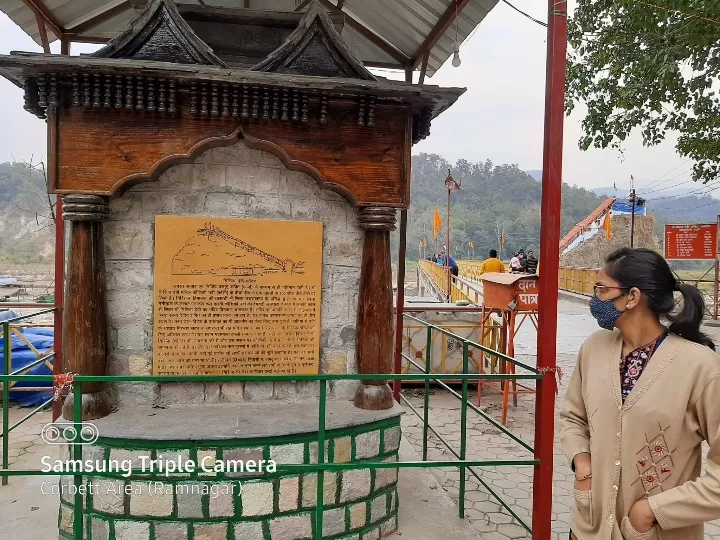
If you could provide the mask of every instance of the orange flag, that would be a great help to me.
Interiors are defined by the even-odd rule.
[[[605,218],[603,227],[606,233],[606,237],[608,241],[612,239],[612,232],[611,213],[607,211]]]
[[[439,231],[442,225],[442,221],[439,213],[437,209],[435,211],[434,209],[434,214],[433,235],[434,239],[438,238]]]

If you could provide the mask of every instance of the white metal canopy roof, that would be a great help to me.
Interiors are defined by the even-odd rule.
[[[422,69],[427,58],[426,76],[431,76],[452,54],[456,36],[456,13],[457,17],[457,39],[461,44],[499,0],[320,0],[327,10],[344,13],[345,19],[342,36],[352,52],[369,67],[380,67],[396,69]],[[103,43],[119,34],[145,4],[147,0],[0,0],[0,10],[6,14],[40,45],[62,38],[72,42]],[[221,7],[279,11],[303,11],[307,2],[302,0],[176,0],[177,4],[200,4]]]

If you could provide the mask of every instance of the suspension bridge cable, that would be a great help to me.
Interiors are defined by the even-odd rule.
[[[684,165],[691,160],[688,158],[680,164],[671,169],[656,179],[650,182],[651,183],[647,185],[642,189],[649,189],[649,188],[654,186],[655,185],[666,176]],[[660,183],[665,183],[665,181],[664,181]]]
[[[703,186],[703,187],[681,194],[669,196],[647,199],[649,201],[653,201],[673,199],[690,196],[696,194],[695,196],[705,195],[710,193],[720,188],[720,186],[714,187]]]

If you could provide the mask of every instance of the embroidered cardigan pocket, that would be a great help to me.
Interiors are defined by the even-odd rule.
[[[649,531],[643,533],[639,532],[633,528],[628,517],[624,517],[621,524],[621,534],[625,540],[660,540],[659,531],[657,525],[653,526]]]
[[[578,514],[585,523],[590,526],[593,527],[593,516],[592,491],[580,491],[575,489],[573,490],[576,508]]]

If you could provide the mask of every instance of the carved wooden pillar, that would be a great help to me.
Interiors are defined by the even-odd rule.
[[[107,198],[93,195],[66,195],[63,199],[63,217],[70,225],[63,316],[63,362],[66,371],[84,375],[105,375],[108,354],[106,284],[105,270],[103,230],[102,220],[106,219],[109,210]],[[83,388],[83,421],[104,417],[111,412],[111,399],[100,383],[84,383]],[[63,407],[64,419],[72,419],[73,407],[73,394],[68,394]]]
[[[358,311],[356,352],[359,372],[369,374],[385,374],[391,372],[393,352],[393,300],[390,249],[390,231],[395,229],[396,213],[395,208],[377,207],[366,207],[359,210],[358,224],[365,232],[361,272]],[[356,407],[371,410],[390,409],[393,405],[393,396],[387,381],[361,381],[356,391],[354,402]]]

